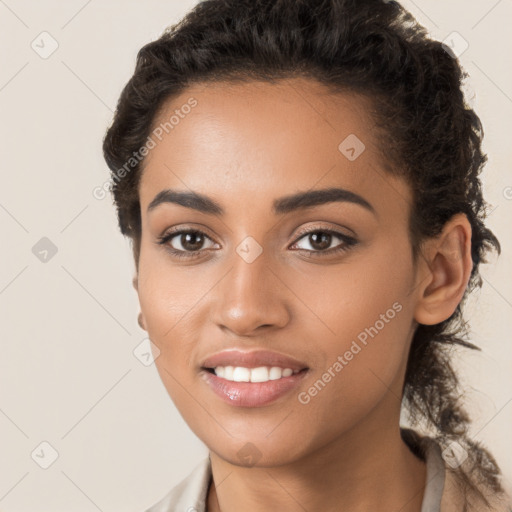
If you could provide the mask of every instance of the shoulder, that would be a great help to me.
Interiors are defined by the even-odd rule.
[[[467,483],[464,477],[460,471],[448,468],[446,473],[445,488],[442,501],[441,512],[512,512],[512,499],[507,491],[498,491],[491,487],[480,482],[471,482],[474,487],[469,488]]]
[[[205,506],[207,493],[211,478],[211,467],[209,455],[197,465],[190,474],[174,487],[157,503],[144,512],[205,512]]]
[[[486,483],[476,479],[468,482],[468,475],[463,472],[460,468],[452,468],[448,467],[446,470],[445,487],[442,501],[441,512],[453,512],[457,511],[470,512],[512,512],[512,499],[508,491],[497,489]]]
[[[431,477],[436,476],[439,481],[438,492],[441,498],[439,512],[512,512],[512,498],[507,485],[502,480],[500,472],[494,459],[490,453],[478,443],[472,442],[465,438],[447,440],[436,436],[436,438],[414,434],[417,448],[422,455],[426,455],[427,462],[432,466]]]

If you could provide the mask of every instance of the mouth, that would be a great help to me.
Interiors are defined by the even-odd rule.
[[[258,367],[254,368],[234,367],[227,366],[211,368],[203,367],[200,373],[202,379],[213,393],[225,403],[235,407],[256,408],[270,405],[280,399],[284,400],[289,399],[292,391],[297,388],[309,372],[309,367],[298,370],[284,369],[277,367]]]
[[[233,406],[254,407],[259,407],[267,405],[289,394],[305,377],[311,370],[305,363],[285,354],[269,350],[263,350],[245,351],[232,348],[209,356],[199,368],[201,377],[213,392],[225,402]]]

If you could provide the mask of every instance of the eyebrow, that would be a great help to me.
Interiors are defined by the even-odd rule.
[[[290,213],[299,210],[334,202],[347,202],[359,205],[376,215],[375,209],[369,202],[359,195],[346,189],[338,188],[328,188],[301,192],[279,198],[274,200],[272,210],[275,215],[281,215]],[[154,209],[160,204],[171,203],[196,210],[203,213],[213,215],[222,216],[225,212],[219,203],[207,196],[196,192],[186,192],[167,189],[158,193],[151,202],[147,209],[148,212]]]

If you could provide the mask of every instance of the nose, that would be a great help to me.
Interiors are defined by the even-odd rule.
[[[221,329],[230,331],[238,336],[249,336],[259,334],[264,330],[275,328],[283,328],[290,320],[289,290],[276,275],[276,271],[270,268],[262,254],[255,260],[249,263],[236,255],[233,259],[233,266],[228,272],[217,288],[217,295],[214,302],[213,320]]]

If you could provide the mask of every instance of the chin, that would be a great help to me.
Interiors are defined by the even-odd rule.
[[[228,446],[219,447],[214,445],[207,448],[212,452],[225,461],[235,466],[251,468],[252,467],[267,468],[281,466],[292,463],[301,458],[302,454],[294,451],[298,443],[293,443],[287,444],[277,440],[278,446],[264,437],[260,440],[253,437],[251,441],[247,435],[246,440],[242,441],[238,439],[231,439]]]

